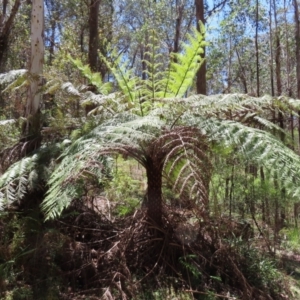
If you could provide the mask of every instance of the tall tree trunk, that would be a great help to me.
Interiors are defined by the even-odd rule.
[[[297,98],[300,99],[300,29],[299,12],[299,8],[297,0],[293,0],[294,9],[294,13],[295,33],[295,40],[296,46],[295,50],[296,62],[296,68],[297,88]],[[298,228],[298,217],[300,202],[296,202],[294,206],[294,209],[295,223]],[[298,111],[298,122],[299,148],[298,150],[300,154],[300,111]]]
[[[40,106],[42,95],[41,91],[43,66],[44,54],[44,0],[32,0],[31,27],[31,57],[29,65],[29,72],[32,79],[30,82],[30,85],[28,89],[28,95],[26,111],[26,115],[28,119],[26,129],[26,135],[39,135],[40,129],[40,123],[39,116]]]
[[[295,51],[296,61],[296,68],[297,86],[297,98],[300,99],[300,29],[299,12],[299,8],[297,0],[293,0],[294,10],[295,30],[295,39],[296,47]],[[299,134],[300,132],[300,121],[299,123]],[[299,143],[300,141],[300,134],[299,136]]]
[[[231,81],[232,83],[231,77],[232,61],[232,37],[230,33],[229,40],[229,51],[228,64],[228,68],[227,85],[227,92],[230,93],[231,93]]]
[[[11,10],[10,14],[8,18],[6,18],[6,13],[8,1],[4,0],[3,3],[2,9],[2,13],[0,16],[0,65],[1,67],[3,63],[4,55],[8,48],[9,37],[11,30],[12,25],[20,6],[21,2],[21,0],[16,0]]]
[[[207,94],[206,87],[206,64],[205,59],[202,64],[197,73],[196,83],[197,93],[200,94],[206,95]],[[202,0],[195,0],[196,14],[197,27],[198,31],[202,31],[199,25],[199,21],[200,21],[204,24],[205,24],[204,13],[204,1]],[[205,57],[205,47],[204,49],[204,53],[201,55],[204,60]]]
[[[273,98],[275,96],[274,81],[274,74],[273,61],[274,59],[273,54],[272,31],[272,4],[271,0],[270,0],[269,17],[269,36],[270,54],[270,71],[271,89],[271,94]],[[275,117],[274,120],[275,122]]]
[[[175,28],[175,33],[173,51],[171,52],[177,53],[179,52],[180,34],[181,26],[183,15],[183,3],[177,3],[180,1],[176,0],[176,8],[177,12]]]
[[[276,81],[277,89],[277,96],[282,96],[282,90],[281,67],[281,44],[278,25],[277,14],[276,1],[274,0],[273,1],[274,18],[275,24],[275,45],[276,43],[275,62]],[[284,215],[284,207],[280,204],[277,195],[275,198],[275,227],[274,242],[276,243],[278,238],[278,234],[284,221],[283,217]],[[284,117],[282,112],[278,112],[278,118],[279,126],[284,130]],[[276,189],[279,189],[279,184],[277,179],[275,176],[274,183]],[[280,132],[280,139],[284,142],[284,132]],[[281,196],[284,196],[284,190],[281,191]],[[275,250],[275,244],[274,247]]]
[[[256,0],[256,20],[255,37],[255,47],[256,65],[256,94],[258,98],[260,95],[260,87],[259,70],[259,57],[258,40],[258,35],[259,17],[259,13],[258,15],[259,9],[259,4],[258,0]]]
[[[100,3],[100,0],[91,0],[90,4],[89,17],[89,45],[88,60],[91,70],[95,72],[98,71],[98,55],[99,39],[98,32],[99,24],[98,19]]]
[[[236,47],[235,49],[237,56],[239,64],[240,74],[240,76],[239,76],[241,80],[244,87],[244,93],[246,94],[248,93],[248,89],[246,75],[245,67],[242,64],[239,53]]]
[[[277,17],[276,4],[275,0],[273,0],[274,17],[275,25],[275,42],[276,46],[275,61],[276,79],[277,89],[277,96],[283,95],[282,94],[282,89],[281,70],[281,59],[280,61],[281,55],[281,45],[279,33],[278,22]]]
[[[158,225],[162,225],[162,164],[159,163],[151,158],[147,158],[146,172],[148,184],[147,197],[146,207],[147,209],[147,216]]]

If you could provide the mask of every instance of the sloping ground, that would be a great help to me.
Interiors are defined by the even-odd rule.
[[[42,195],[31,195],[31,205],[21,208],[19,212],[9,213],[1,217],[0,230],[0,299],[155,299],[292,299],[285,280],[275,268],[273,262],[253,248],[249,242],[242,240],[243,234],[237,238],[233,238],[237,233],[232,231],[236,227],[224,220],[200,222],[191,222],[190,216],[170,207],[165,207],[166,213],[164,219],[165,227],[160,229],[148,223],[142,210],[137,211],[132,215],[125,218],[116,217],[113,221],[102,214],[78,203],[73,205],[59,221],[44,223],[43,218],[39,211],[39,203]],[[248,232],[243,238],[250,239]]]

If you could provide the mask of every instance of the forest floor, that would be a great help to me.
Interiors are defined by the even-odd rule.
[[[123,217],[113,216],[108,217],[107,211],[103,214],[93,208],[75,202],[59,220],[45,223],[38,209],[40,201],[32,201],[32,205],[15,212],[7,212],[0,217],[0,299],[122,299],[183,299],[299,299],[300,283],[300,255],[295,253],[280,252],[281,259],[274,259],[261,247],[254,246],[256,237],[250,227],[226,218],[215,220],[197,221],[189,215],[171,207],[165,207],[164,224],[163,228],[156,227],[147,220],[142,209],[135,210],[132,214]]]

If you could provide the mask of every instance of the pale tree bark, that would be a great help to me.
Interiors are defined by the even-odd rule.
[[[28,90],[28,94],[26,111],[26,115],[28,119],[26,131],[26,135],[30,135],[38,133],[40,129],[39,113],[42,96],[41,89],[42,81],[42,77],[44,57],[44,0],[32,0],[31,25],[31,56],[29,64],[30,84]]]
[[[197,73],[196,83],[197,93],[200,94],[206,95],[207,91],[206,90],[206,64],[205,59],[202,64]],[[200,21],[204,24],[205,24],[204,11],[204,1],[202,0],[195,0],[196,14],[197,28],[199,32],[200,30],[199,21]],[[203,60],[205,57],[205,47],[204,49],[204,53],[202,55]]]

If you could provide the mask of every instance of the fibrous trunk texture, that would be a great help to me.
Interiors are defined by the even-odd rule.
[[[161,166],[151,159],[148,159],[147,164],[146,171],[148,183],[147,199],[146,206],[147,210],[147,214],[150,220],[155,222],[157,225],[161,225],[162,221],[162,170]]]

